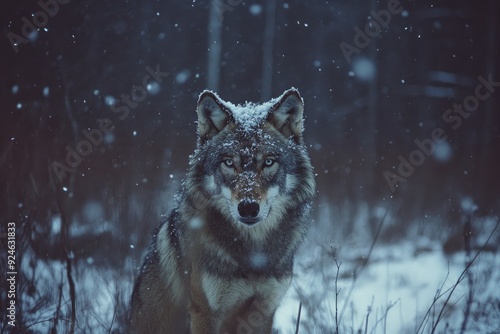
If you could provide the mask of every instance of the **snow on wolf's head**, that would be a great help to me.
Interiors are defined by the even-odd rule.
[[[286,137],[292,137],[298,144],[302,137],[303,116],[304,104],[302,99],[297,89],[291,88],[283,93],[280,97],[276,98],[264,103],[259,104],[248,102],[243,105],[235,105],[229,102],[223,101],[216,93],[206,90],[200,94],[197,107],[198,119],[198,132],[201,145],[206,140],[224,130],[228,124],[233,124],[237,130],[249,133],[255,132],[266,122],[273,126],[277,130]]]
[[[213,208],[223,217],[239,229],[253,229],[265,231],[276,227],[289,214],[300,206],[305,212],[315,194],[315,183],[311,164],[304,145],[302,136],[304,103],[297,89],[293,88],[286,91],[280,96],[262,104],[248,103],[237,105],[224,101],[215,92],[205,91],[200,94],[197,107],[198,121],[198,145],[195,153],[191,158],[190,168],[186,182],[187,190],[197,194],[192,199],[200,206]]]

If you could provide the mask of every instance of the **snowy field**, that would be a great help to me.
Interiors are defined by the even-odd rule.
[[[448,256],[443,252],[442,242],[434,241],[424,237],[392,243],[375,242],[371,251],[372,241],[355,241],[347,239],[331,243],[318,241],[319,230],[312,229],[308,239],[298,253],[295,264],[295,275],[291,287],[276,314],[275,329],[282,334],[295,333],[296,322],[300,301],[302,301],[300,333],[336,333],[337,327],[339,333],[432,333],[433,326],[437,322],[436,333],[460,333],[465,313],[469,311],[466,333],[500,333],[500,257],[496,252],[484,251],[475,260],[467,274],[463,274],[468,257],[461,251]],[[99,267],[91,260],[77,262],[73,272],[77,301],[77,333],[119,333],[123,331],[124,313],[129,301],[136,264],[127,259],[120,271]],[[37,293],[30,295],[29,289],[25,290],[24,299],[25,310],[34,310],[30,315],[31,330],[35,333],[47,333],[57,308],[61,309],[62,318],[69,318],[64,310],[69,310],[70,300],[67,293],[66,269],[59,261],[37,263],[35,267],[25,261],[25,271],[34,273],[36,277]],[[38,293],[47,298],[43,291],[50,291],[51,300],[41,300]],[[64,333],[68,323],[62,322],[58,326]],[[485,226],[495,226],[496,220],[491,218]],[[473,299],[472,303],[467,302],[471,286]],[[490,242],[498,242],[498,229]],[[472,258],[477,254],[477,249],[472,251]],[[437,320],[442,309],[442,319]]]
[[[441,243],[422,239],[417,241],[408,241],[387,245],[375,245],[368,261],[365,260],[370,248],[351,250],[346,247],[336,254],[337,264],[332,253],[323,247],[312,247],[303,251],[296,263],[296,275],[293,284],[277,313],[275,325],[282,334],[295,333],[296,322],[300,299],[302,303],[300,333],[336,333],[337,322],[339,333],[430,333],[443,306],[443,317],[436,326],[436,333],[459,333],[467,307],[469,288],[469,277],[471,278],[473,295],[466,333],[500,333],[500,257],[497,253],[485,252],[476,258],[467,275],[463,275],[467,257],[463,251],[449,256],[443,253]],[[444,304],[451,292],[448,302]]]

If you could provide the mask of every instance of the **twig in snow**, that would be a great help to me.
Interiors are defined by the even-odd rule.
[[[465,261],[466,266],[469,264],[471,255],[471,243],[472,227],[474,215],[474,210],[470,210],[472,211],[468,212],[464,226],[464,244],[466,259],[466,263]],[[472,301],[473,301],[473,279],[472,274],[468,274],[468,293],[465,312],[461,327],[461,334],[464,334],[465,332],[470,314]]]
[[[435,324],[432,330],[431,334],[435,333],[437,326],[442,318],[444,310],[456,288],[460,283],[465,278],[468,273],[470,268],[480,254],[481,254],[491,238],[498,227],[500,223],[500,221],[499,220],[490,234],[486,241],[478,252],[471,260],[467,265],[457,280],[455,284],[452,288],[446,299],[444,304],[441,309]]]
[[[390,310],[393,307],[399,302],[399,299],[397,300],[391,304],[387,306],[386,310],[384,314],[383,321],[384,319],[383,329],[384,327],[384,333],[388,332],[387,331],[387,317]]]
[[[300,302],[299,307],[297,320],[296,325],[296,329],[295,334],[298,334],[299,332],[300,320],[301,314],[302,302]]]
[[[378,239],[383,225],[388,212],[387,209],[378,227],[375,235],[365,260],[357,272],[355,272],[352,283],[350,287],[340,315],[340,320],[338,321],[341,321],[352,294],[356,281],[360,274],[368,264],[371,254]]]
[[[338,311],[338,296],[340,292],[340,290],[338,288],[338,280],[340,269],[340,267],[342,263],[342,261],[338,262],[336,256],[334,259],[337,268],[335,280],[335,320],[336,330],[336,334],[339,334],[339,330]],[[332,246],[332,250],[333,252],[333,248]]]
[[[454,285],[441,294],[442,288],[446,281],[446,279],[438,290],[434,299],[431,305],[425,315],[416,333],[420,333],[421,329],[423,332],[423,326],[428,320],[429,313],[436,303],[436,301],[446,294],[448,294],[446,299],[439,313],[431,331],[431,334],[435,333],[438,325],[442,319],[445,313],[446,306],[447,306],[455,290],[462,281],[466,278],[470,268],[478,257],[484,250],[493,235],[500,224],[500,220],[499,220],[489,235],[487,239],[478,252],[469,262],[458,278]]]
[[[365,322],[365,327],[364,334],[365,334],[369,333],[367,332],[369,320],[369,316],[372,310],[374,302],[374,297],[372,297],[372,302],[370,306],[368,308],[366,317]]]
[[[432,302],[422,320],[416,332],[417,334],[420,333],[420,330],[425,328],[426,325],[429,320],[429,315],[434,308],[435,305],[437,301],[438,300],[450,290],[452,288],[445,290],[447,291],[443,292],[444,285],[448,279],[449,275],[449,267],[448,265],[448,270],[446,276],[441,285],[437,290]]]

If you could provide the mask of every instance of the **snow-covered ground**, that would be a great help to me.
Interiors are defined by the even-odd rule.
[[[310,237],[297,255],[295,263],[295,275],[291,287],[276,314],[275,327],[282,334],[295,333],[296,322],[300,301],[302,302],[300,333],[335,333],[337,325],[340,333],[431,333],[434,324],[450,292],[453,292],[447,303],[443,317],[438,323],[437,332],[459,333],[467,308],[469,292],[469,277],[472,278],[473,301],[470,306],[466,333],[500,333],[500,255],[496,252],[484,252],[476,258],[468,273],[454,289],[463,272],[468,258],[463,251],[448,256],[443,252],[442,243],[424,237],[392,243],[376,242],[370,254],[371,241],[351,240],[336,241],[331,245],[327,242],[320,242]],[[74,266],[72,274],[76,288],[77,304],[77,330],[81,333],[107,333],[115,329],[121,330],[125,310],[128,305],[136,268],[134,262],[130,259],[123,263],[119,271],[98,266],[92,261],[80,261]],[[26,273],[33,271],[37,286],[35,292],[24,291],[24,310],[35,310],[30,316],[31,329],[36,333],[47,333],[52,323],[46,320],[53,317],[60,302],[60,317],[68,319],[70,304],[65,266],[58,261],[36,262],[36,266],[24,261]],[[61,320],[59,327],[63,333],[69,322]],[[498,229],[490,242],[500,241]],[[42,301],[40,296],[50,296],[50,300]],[[489,226],[496,224],[496,219],[491,219]],[[311,235],[321,235],[316,231],[312,231]]]
[[[359,248],[355,251],[344,250],[335,255],[340,266],[338,273],[337,290],[335,286],[337,267],[332,253],[319,246],[303,252],[297,259],[295,267],[296,275],[289,291],[276,315],[275,326],[282,334],[295,333],[296,322],[299,306],[299,300],[302,300],[300,333],[335,333],[336,329],[335,313],[337,309],[339,333],[383,333],[430,333],[438,315],[453,286],[457,283],[464,270],[466,257],[463,252],[448,256],[444,254],[440,243],[422,240],[416,243],[408,241],[387,245],[375,245],[372,253],[363,270],[363,260]],[[500,258],[497,254],[485,252],[476,259],[469,272],[472,278],[474,297],[466,333],[500,333]],[[466,308],[468,292],[468,276],[455,288],[446,306],[444,316],[437,326],[438,332],[443,332],[446,326],[448,334],[460,329]],[[479,307],[487,301],[492,301],[491,314],[486,314]],[[443,294],[433,306],[436,294]],[[429,308],[431,312],[428,318],[424,318]],[[421,324],[425,325],[418,331]],[[336,301],[335,290],[338,294]],[[367,246],[365,256],[369,250]]]

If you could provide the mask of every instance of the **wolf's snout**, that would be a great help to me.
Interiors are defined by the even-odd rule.
[[[256,219],[259,213],[260,208],[258,203],[249,201],[243,201],[238,204],[238,212],[242,221],[248,224],[252,224],[258,221],[257,219]]]

